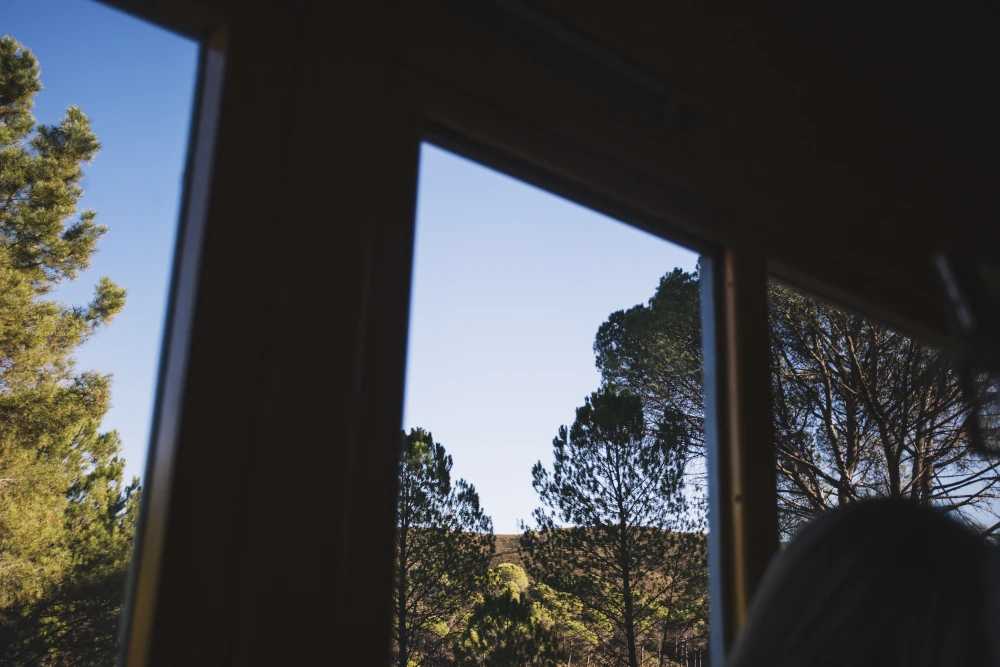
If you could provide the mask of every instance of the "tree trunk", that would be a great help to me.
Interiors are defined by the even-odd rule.
[[[627,555],[627,527],[623,517],[620,521],[620,555],[622,574],[622,588],[624,607],[624,625],[629,667],[638,667],[634,625],[634,611],[632,598],[630,564]]]
[[[887,445],[883,448],[886,450],[886,460],[888,471],[889,494],[891,498],[897,498],[901,497],[900,454],[892,450],[890,454],[891,447]]]
[[[405,559],[406,529],[402,528],[400,535],[400,546],[398,558],[397,589],[397,642],[398,648],[397,663],[398,667],[408,667],[408,653],[406,624],[407,618],[406,606],[407,600],[407,572]]]
[[[669,644],[667,636],[668,628],[665,622],[663,626],[661,637],[659,653],[658,667],[665,667]]]

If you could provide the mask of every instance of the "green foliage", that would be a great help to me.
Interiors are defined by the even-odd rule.
[[[559,639],[563,654],[570,660],[575,656],[591,652],[599,643],[599,636],[609,636],[611,628],[607,623],[601,624],[601,619],[585,617],[583,604],[572,594],[558,591],[542,583],[532,583],[529,589],[533,599],[537,600],[537,612],[544,622]]]
[[[4,665],[108,665],[116,653],[118,622],[122,607],[124,587],[135,531],[139,494],[137,479],[125,487],[121,481],[124,463],[116,454],[120,446],[116,432],[95,436],[94,456],[88,473],[77,479],[70,489],[70,502],[66,510],[65,539],[71,563],[60,579],[47,587],[42,596],[27,603],[9,607],[5,626],[0,627],[0,645],[5,646]]]
[[[670,586],[663,573],[687,542],[678,531],[696,527],[688,511],[682,483],[687,450],[680,421],[664,417],[658,424],[648,422],[640,396],[606,386],[590,396],[580,409],[570,430],[562,426],[553,444],[555,462],[551,473],[538,462],[533,469],[533,484],[544,506],[534,511],[535,527],[524,532],[521,543],[527,570],[539,582],[576,598],[582,605],[584,618],[594,626],[611,629],[600,639],[598,647],[608,660],[636,667],[639,635],[647,632]]]
[[[687,273],[678,268],[662,277],[654,295],[647,304],[639,304],[627,310],[614,312],[599,328],[594,343],[596,362],[605,383],[642,398],[648,419],[655,423],[668,415],[683,427],[682,443],[688,447],[688,456],[703,457],[704,440],[700,306],[698,273]]]
[[[134,529],[138,482],[122,486],[124,463],[118,456],[121,446],[117,434],[96,432],[110,402],[110,376],[78,371],[72,354],[124,307],[125,290],[102,277],[89,304],[73,307],[45,298],[63,281],[75,279],[88,265],[106,228],[96,224],[94,211],[77,211],[84,165],[94,158],[100,146],[84,113],[73,106],[56,126],[36,126],[31,110],[40,87],[38,63],[30,51],[8,36],[0,39],[0,658],[9,665],[108,664],[114,653],[116,627]]]
[[[558,640],[544,607],[533,601],[525,571],[516,565],[505,563],[490,571],[487,576],[483,593],[479,598],[467,620],[465,630],[454,646],[455,664],[460,667],[506,667],[537,666],[554,667],[559,653]]]
[[[469,608],[478,583],[486,574],[495,548],[491,519],[482,511],[476,489],[462,479],[452,484],[450,473],[453,461],[440,444],[435,443],[431,434],[421,429],[413,429],[408,435],[403,432],[397,507],[394,584],[393,655],[399,667],[424,665],[439,659],[451,639],[458,631],[463,612]]]

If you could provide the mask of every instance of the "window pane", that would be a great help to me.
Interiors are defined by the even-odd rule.
[[[0,309],[0,664],[114,664],[126,575],[130,563],[147,446],[197,62],[197,44],[103,6],[82,0],[39,0],[5,12],[0,57]]]
[[[396,665],[607,664],[639,665],[706,664],[707,606],[705,479],[702,418],[698,259],[695,254],[427,144],[422,152],[397,528],[392,653]]]
[[[1000,511],[997,501],[1000,479],[995,464],[970,451],[964,424],[966,409],[957,372],[948,357],[911,338],[773,283],[770,288],[772,341],[775,448],[781,527],[786,538],[805,522],[830,508],[871,498],[899,497],[934,506],[984,533],[996,525]]]

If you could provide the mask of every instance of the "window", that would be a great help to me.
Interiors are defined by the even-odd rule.
[[[996,530],[1000,519],[1000,473],[996,464],[971,451],[964,425],[967,407],[956,370],[948,356],[910,337],[773,283],[769,290],[771,331],[773,409],[780,525],[786,539],[804,522],[833,507],[874,498],[900,497],[935,506],[988,537]]]
[[[392,658],[397,665],[568,664],[705,665],[708,625],[704,444],[702,419],[698,255],[432,146],[422,149],[396,540]]]

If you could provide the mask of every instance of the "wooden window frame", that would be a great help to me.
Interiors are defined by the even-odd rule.
[[[108,3],[203,41],[199,82],[140,528],[122,628],[122,665],[254,665],[335,663],[360,646],[366,663],[388,663],[389,582],[399,423],[401,417],[419,145],[426,139],[703,253],[703,325],[711,530],[712,657],[718,666],[736,633],[756,584],[778,546],[767,358],[766,255],[753,239],[720,232],[733,216],[668,183],[685,163],[685,153],[660,164],[668,177],[659,178],[655,152],[637,156],[638,166],[546,127],[546,118],[527,118],[470,85],[436,77],[427,62],[385,53],[367,38],[379,32],[382,10],[359,8],[338,25],[333,6],[251,0],[208,7],[188,0],[115,0]],[[274,136],[251,142],[263,112],[279,117]],[[325,113],[329,137],[309,126]],[[258,45],[279,42],[284,62]],[[642,142],[641,128],[621,139]]]

